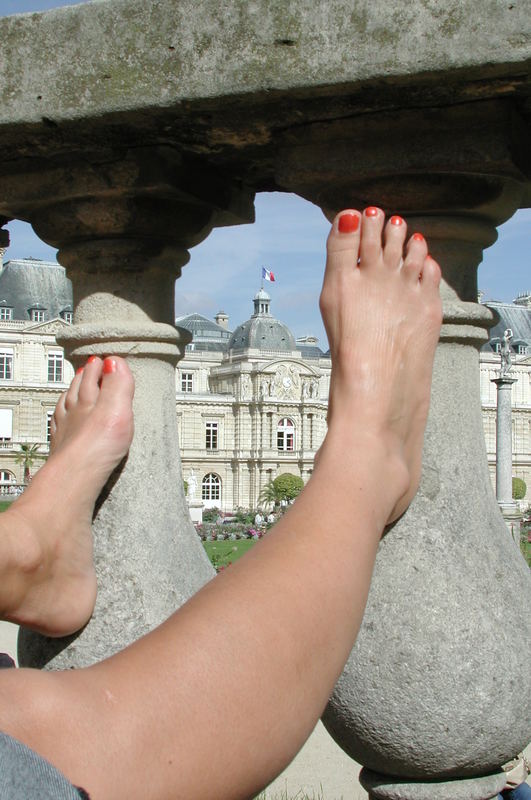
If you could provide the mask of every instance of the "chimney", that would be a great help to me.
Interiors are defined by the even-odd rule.
[[[225,329],[228,329],[228,323],[229,319],[227,314],[223,311],[219,311],[216,315],[215,318],[215,322],[219,325]]]

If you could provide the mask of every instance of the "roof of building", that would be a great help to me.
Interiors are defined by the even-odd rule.
[[[178,327],[184,328],[192,334],[193,338],[192,343],[187,346],[187,350],[212,351],[227,351],[229,340],[231,336],[231,331],[218,324],[214,321],[199,313],[193,313],[176,318],[175,323]]]
[[[482,350],[488,351],[494,349],[496,343],[501,341],[505,330],[510,328],[514,334],[511,343],[513,348],[518,344],[524,344],[531,349],[531,306],[522,302],[512,303],[506,303],[495,301],[487,301],[485,304],[499,315],[499,320],[490,330],[489,334],[490,338],[489,342],[482,346]]]
[[[270,312],[270,297],[262,287],[253,298],[254,312],[251,318],[237,327],[230,338],[229,345],[230,350],[240,350],[253,349],[282,352],[292,352],[297,349],[293,335],[286,325],[273,317]]]
[[[42,261],[35,259],[13,259],[4,263],[0,275],[0,305],[13,309],[13,319],[29,321],[31,309],[44,310],[44,321],[59,317],[66,311],[72,311],[72,283],[66,276],[65,269],[57,263]]]

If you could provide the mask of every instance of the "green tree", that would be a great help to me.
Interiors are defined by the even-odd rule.
[[[520,478],[514,477],[512,479],[512,498],[515,500],[522,500],[525,496],[527,490],[527,486],[524,480]]]
[[[264,486],[260,495],[259,502],[268,505],[272,503],[276,509],[280,504],[283,498],[276,487],[273,480]]]
[[[260,496],[260,502],[268,504],[273,503],[276,509],[284,501],[289,501],[294,499],[300,492],[304,485],[302,478],[288,473],[283,473],[270,482],[264,487]]]
[[[274,478],[273,483],[278,494],[282,500],[292,500],[296,498],[304,486],[304,483],[301,477],[287,473],[284,473]]]
[[[23,465],[24,473],[23,481],[26,485],[31,479],[31,470],[35,462],[39,459],[43,459],[45,458],[44,454],[39,453],[39,444],[22,443],[20,446],[20,452],[16,454],[15,458],[18,463]]]

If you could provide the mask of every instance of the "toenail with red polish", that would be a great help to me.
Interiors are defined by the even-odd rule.
[[[378,215],[379,209],[376,207],[370,206],[372,207],[367,207],[364,212],[367,217],[375,217]]]
[[[115,359],[111,358],[105,358],[103,365],[103,374],[109,374],[117,372],[117,363]]]
[[[414,233],[412,237],[413,240],[421,242],[424,241],[424,238],[422,234],[420,233]]]
[[[97,357],[98,356],[93,355],[88,358],[87,363],[91,363],[95,361]]]
[[[402,217],[395,215],[390,218],[390,223],[393,225],[397,226],[402,225],[404,221]]]
[[[339,218],[338,223],[338,231],[342,233],[350,233],[354,232],[358,229],[359,225],[359,218],[356,214],[346,213]]]
[[[84,369],[84,367],[79,367],[76,371],[76,375],[82,373]]]

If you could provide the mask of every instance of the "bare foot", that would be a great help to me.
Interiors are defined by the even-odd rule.
[[[87,622],[94,608],[97,587],[94,569],[91,524],[96,499],[111,473],[127,453],[133,436],[132,400],[134,391],[133,377],[125,361],[116,356],[104,360],[92,356],[84,369],[76,374],[69,389],[58,401],[52,422],[51,455],[23,495],[1,518],[12,533],[21,577],[10,592],[11,602],[1,609],[3,617],[51,636],[62,636],[75,632]]]
[[[388,523],[398,518],[406,509],[416,492],[420,478],[423,437],[429,406],[433,360],[442,321],[442,307],[438,289],[441,276],[439,265],[429,256],[425,238],[415,233],[406,244],[407,225],[401,217],[394,216],[385,224],[384,212],[372,206],[364,211],[346,210],[336,216],[327,243],[327,261],[320,306],[330,345],[333,368],[329,402],[329,431],[338,423],[359,429],[384,445],[390,461],[401,475],[400,486]]]

